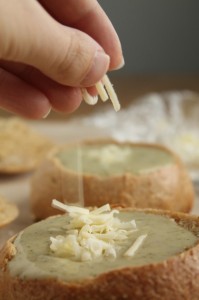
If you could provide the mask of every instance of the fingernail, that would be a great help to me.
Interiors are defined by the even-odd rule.
[[[91,67],[88,73],[84,79],[82,80],[81,85],[84,86],[84,87],[93,85],[100,80],[107,71],[109,67],[110,62],[110,58],[106,53],[101,50],[97,50],[94,57],[92,66]]]
[[[48,118],[46,117],[50,114],[51,110],[51,107],[48,112],[42,117],[43,119]]]
[[[113,70],[118,70],[124,67],[125,63],[123,56],[121,62],[117,67],[113,68],[111,69]]]

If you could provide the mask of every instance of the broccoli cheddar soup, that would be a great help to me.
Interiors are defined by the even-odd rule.
[[[161,262],[188,249],[197,243],[198,239],[192,232],[177,224],[174,219],[168,217],[147,212],[137,211],[114,211],[104,212],[97,209],[91,213],[86,210],[81,214],[75,211],[66,215],[52,217],[40,222],[31,225],[18,235],[14,242],[16,249],[16,254],[8,265],[10,273],[21,278],[58,278],[67,281],[79,281],[88,278],[95,277],[101,274],[112,270]]]
[[[60,150],[57,154],[56,158],[57,157],[63,166],[74,171],[79,171],[79,167],[78,163],[81,159],[81,170],[83,173],[94,174],[102,176],[120,175],[129,172],[135,174],[140,174],[144,172],[149,172],[153,170],[167,166],[172,164],[174,159],[170,153],[160,148],[126,145],[108,144],[90,145],[81,145],[81,147],[73,148],[69,148],[64,150]]]

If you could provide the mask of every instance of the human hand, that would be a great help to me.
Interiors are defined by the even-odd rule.
[[[0,107],[7,110],[26,117],[33,118],[41,118],[48,114],[51,109],[64,112],[72,112],[79,106],[82,100],[80,87],[90,87],[100,80],[107,71],[119,68],[123,65],[123,58],[120,43],[116,33],[110,21],[96,0],[42,0],[38,1],[16,0],[0,0]]]

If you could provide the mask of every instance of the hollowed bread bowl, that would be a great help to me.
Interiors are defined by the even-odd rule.
[[[33,213],[36,219],[43,219],[58,212],[50,206],[52,198],[56,198],[63,202],[70,203],[84,202],[85,206],[100,206],[106,203],[114,205],[121,205],[129,207],[150,208],[154,208],[185,212],[189,212],[193,206],[194,195],[192,183],[188,174],[180,158],[174,153],[163,146],[152,144],[119,143],[111,140],[104,141],[93,141],[61,146],[50,153],[34,174],[31,186],[31,205]]]
[[[199,290],[199,217],[180,213],[152,210],[137,210],[130,208],[120,210],[120,215],[135,219],[138,225],[138,233],[148,233],[147,237],[133,258],[129,258],[120,266],[114,265],[115,261],[103,260],[86,265],[76,262],[70,267],[70,263],[63,258],[58,258],[58,262],[47,250],[49,237],[55,230],[55,222],[62,222],[66,215],[52,217],[32,225],[6,243],[0,254],[0,300],[50,300],[54,299],[59,300],[111,300],[131,299],[138,300],[198,300]],[[154,226],[154,222],[158,222],[159,226]],[[104,269],[98,272],[102,265]],[[44,271],[48,270],[47,276]],[[77,270],[73,272],[76,265]]]

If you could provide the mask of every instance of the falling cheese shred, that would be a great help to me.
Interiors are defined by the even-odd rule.
[[[119,111],[121,106],[120,105],[118,98],[110,81],[107,75],[105,75],[102,79],[102,80],[98,82],[95,86],[100,97],[104,102],[108,100],[109,97],[111,101],[116,112]],[[82,95],[85,102],[90,105],[94,105],[96,104],[98,100],[98,96],[91,96],[88,92],[86,88],[83,88],[82,91]]]
[[[66,205],[56,200],[52,200],[52,206],[68,213],[69,220],[64,227],[66,231],[65,235],[50,236],[50,249],[55,256],[68,258],[75,261],[90,261],[99,257],[116,258],[121,248],[125,246],[129,239],[132,239],[133,235],[137,229],[135,219],[127,222],[123,222],[118,218],[114,216],[120,212],[116,209],[111,210],[109,203],[97,209],[91,210],[84,208]],[[136,246],[134,246],[135,250],[131,250],[131,247],[125,254],[125,256],[130,256],[132,252],[137,250],[140,242],[138,241]]]

